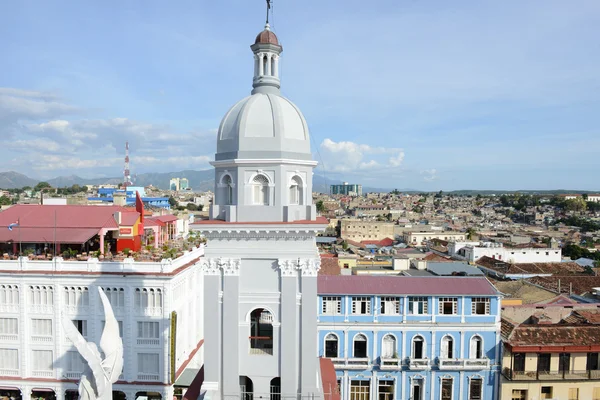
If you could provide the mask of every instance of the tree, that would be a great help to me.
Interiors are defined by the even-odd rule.
[[[170,205],[171,208],[175,208],[176,207],[178,203],[176,199],[172,196],[170,196],[168,201]]]
[[[565,201],[565,206],[566,210],[571,211],[585,211],[587,206],[587,205],[584,199],[580,197],[578,197],[573,199],[569,199]]]
[[[190,203],[192,202],[186,204],[188,205],[186,206],[187,210],[192,211],[198,211],[198,206],[194,203]]]
[[[318,202],[317,200],[316,206],[317,212],[322,214],[325,210],[325,206],[324,205],[323,200],[319,200]]]
[[[3,196],[0,197],[0,206],[9,205],[13,204],[12,203],[12,200],[8,197],[3,195]]]
[[[466,234],[467,239],[472,240],[473,240],[474,236],[477,235],[477,231],[473,228],[471,227],[467,229]]]
[[[46,188],[50,188],[52,186],[49,183],[45,182],[40,182],[34,187],[34,191],[38,192],[42,189]]]

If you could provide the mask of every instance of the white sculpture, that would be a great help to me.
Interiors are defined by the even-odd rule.
[[[68,337],[73,343],[82,357],[87,361],[87,366],[80,379],[79,390],[79,400],[112,400],[112,385],[118,380],[123,368],[123,346],[118,324],[109,301],[102,289],[97,287],[103,304],[105,319],[105,324],[99,344],[100,349],[104,354],[104,360],[95,343],[86,341],[72,322],[68,317],[63,317],[62,323]]]

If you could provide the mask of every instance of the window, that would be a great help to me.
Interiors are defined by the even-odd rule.
[[[569,388],[568,399],[569,400],[579,400],[579,388]]]
[[[525,353],[514,353],[513,360],[513,370],[516,372],[524,372],[525,368]]]
[[[87,320],[73,320],[72,322],[76,327],[80,334],[85,337],[87,336]]]
[[[89,293],[88,288],[76,287],[64,287],[64,301],[65,305],[74,307],[75,306],[89,306]]]
[[[537,363],[537,371],[540,372],[549,372],[550,370],[551,354],[547,353],[541,353],[543,354],[538,354]]]
[[[476,297],[472,299],[472,314],[475,315],[489,315],[490,313],[490,298],[486,298]]]
[[[302,196],[303,196],[302,183],[301,179],[297,176],[294,176],[291,181],[290,188],[289,186],[290,194],[290,204],[295,205],[303,205]]]
[[[122,339],[123,336],[123,321],[117,321],[119,329],[119,334]],[[101,323],[101,333],[104,329],[105,323],[105,320],[102,320]]]
[[[137,338],[159,338],[159,322],[146,322],[138,321],[137,324],[138,331],[137,334]]]
[[[253,186],[253,205],[269,205],[269,201],[268,196],[269,192],[268,189],[269,185],[269,181],[267,177],[261,174],[259,174],[254,177],[252,184]]]
[[[383,337],[382,343],[381,356],[383,358],[393,358],[397,357],[396,350],[396,341],[395,337],[389,334],[388,334]]]
[[[267,309],[257,308],[252,311],[250,315],[250,354],[257,355],[273,355],[273,323],[274,319],[272,314]]]
[[[53,352],[50,350],[33,350],[32,353],[33,371],[52,371],[53,367]]]
[[[469,400],[482,400],[482,392],[483,382],[481,378],[471,378],[469,384]]]
[[[423,359],[424,357],[424,340],[421,336],[417,336],[413,338],[412,353],[412,358],[415,359]]]
[[[125,306],[125,302],[124,289],[122,288],[102,288],[109,301],[112,307],[117,307],[121,308]]]
[[[394,395],[394,381],[392,380],[379,380],[378,387],[378,400],[394,400],[395,396]]]
[[[541,389],[541,399],[552,399],[553,397],[553,387],[551,386],[542,386]]]
[[[513,389],[511,399],[514,400],[528,400],[528,391],[523,389]]]
[[[16,318],[0,318],[0,335],[17,335],[18,333],[18,319]]]
[[[370,297],[352,297],[352,314],[359,315],[366,315],[371,313],[370,309],[371,301]]]
[[[400,297],[381,297],[380,315],[400,315]]]
[[[49,305],[53,305],[54,296],[53,287],[49,286],[29,286],[29,303],[33,305],[40,305],[44,306]]]
[[[0,369],[16,370],[19,369],[18,350],[16,349],[0,349]]]
[[[325,337],[325,357],[330,358],[337,358],[339,354],[338,351],[338,338],[335,334],[331,333]]]
[[[443,378],[441,382],[441,400],[452,400],[452,397],[453,379]]]
[[[587,358],[587,365],[586,369],[589,370],[595,371],[600,369],[599,356],[600,353],[588,353]]]
[[[225,189],[225,205],[232,205],[233,203],[233,184],[231,176],[227,174],[228,175],[223,176],[222,183]]]
[[[440,298],[439,301],[439,314],[448,315],[455,315],[459,312],[457,311],[458,303],[458,298]]]
[[[362,334],[359,334],[355,336],[353,343],[353,357],[356,358],[367,358],[367,340],[366,336]]]
[[[155,379],[158,379],[159,371],[159,354],[153,353],[138,353],[138,375],[151,375],[146,377],[148,380],[155,376]]]
[[[427,297],[409,297],[409,314],[418,315],[428,314],[428,304]]]
[[[453,349],[453,338],[447,335],[442,338],[441,343],[440,353],[440,357],[443,358],[447,359],[454,358]]]
[[[322,313],[328,315],[337,315],[341,314],[341,297],[335,296],[336,297],[327,296],[322,298]]]
[[[369,400],[370,392],[370,380],[360,381],[356,380],[352,380],[350,388],[350,400]]]
[[[134,303],[135,307],[139,309],[150,308],[162,308],[162,291],[159,289],[136,288],[134,294]]]
[[[75,372],[83,372],[87,366],[87,364],[81,356],[78,351],[67,351],[65,355],[65,367],[66,371]]]
[[[470,358],[475,359],[479,359],[483,358],[483,341],[481,337],[479,336],[475,336],[471,338],[470,354]]]
[[[32,319],[31,321],[32,335],[37,336],[52,336],[52,319]]]
[[[16,285],[0,285],[0,304],[5,305],[19,305],[19,287]]]
[[[591,400],[600,400],[600,387],[594,387],[593,390],[593,399]]]
[[[562,372],[566,372],[570,371],[570,353],[560,353],[559,356],[559,371]]]
[[[411,400],[423,400],[423,379],[421,378],[414,378],[416,379],[412,379],[411,386],[411,396],[412,394]]]

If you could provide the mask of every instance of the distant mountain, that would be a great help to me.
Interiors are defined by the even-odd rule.
[[[13,171],[6,172],[0,172],[0,188],[6,189],[10,189],[21,188],[27,186],[34,186],[40,181],[27,177],[26,175]]]

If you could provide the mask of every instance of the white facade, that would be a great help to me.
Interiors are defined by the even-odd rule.
[[[412,245],[416,247],[424,247],[427,241],[435,239],[444,240],[446,241],[459,240],[461,241],[465,239],[465,233],[455,232],[449,232],[437,231],[431,230],[433,231],[421,232],[405,232],[403,236],[405,243]]]
[[[562,257],[561,248],[510,248],[504,247],[502,243],[488,242],[450,242],[448,245],[448,251],[450,256],[456,259],[474,262],[485,256],[507,262],[512,263],[541,263],[562,262]]]
[[[171,373],[171,322],[172,312],[177,312],[175,371],[194,356],[194,363],[201,363],[202,352],[197,350],[203,336],[202,301],[203,278],[198,262],[205,250],[201,247],[186,253],[178,259],[159,262],[135,262],[132,258],[122,262],[76,261],[63,261],[60,257],[52,261],[8,260],[0,260],[0,353],[0,386],[19,389],[23,400],[30,400],[32,391],[53,391],[58,399],[64,399],[67,390],[75,391],[85,364],[64,332],[61,322],[63,314],[69,317],[88,341],[99,342],[103,327],[103,309],[96,287],[102,287],[110,301],[120,326],[124,349],[124,368],[120,380],[113,386],[113,390],[123,392],[127,399],[134,399],[145,392],[157,393],[164,399],[172,399],[174,377]]]

